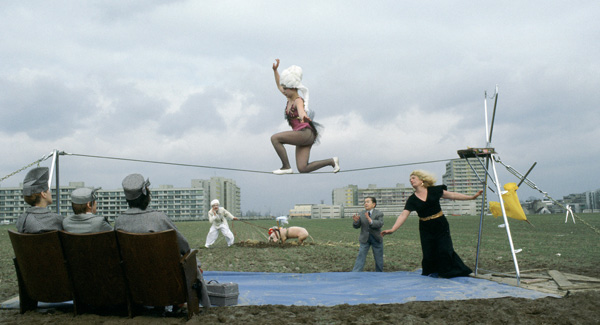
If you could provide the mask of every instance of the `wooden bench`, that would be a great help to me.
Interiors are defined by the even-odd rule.
[[[73,300],[75,304],[75,314],[81,314],[89,307],[130,307],[126,283],[121,264],[121,260],[116,233],[112,231],[90,234],[76,234],[60,231],[59,233],[70,279],[73,290]]]
[[[118,230],[116,231],[123,263],[123,268],[127,281],[132,303],[136,305],[151,306],[158,306],[177,305],[187,302],[189,316],[199,313],[199,299],[194,284],[196,283],[198,270],[196,258],[197,250],[192,250],[182,257],[180,257],[176,234],[174,230],[145,234],[129,233]]]
[[[58,232],[56,231],[40,234],[22,234],[14,231],[8,230],[15,255],[14,262],[18,281],[19,291],[20,312],[24,313],[37,308],[38,301],[55,303],[73,300],[72,290]]]
[[[36,309],[38,302],[61,302],[73,300],[74,314],[79,314],[89,307],[127,306],[129,316],[133,317],[137,306],[166,306],[187,303],[188,319],[199,312],[199,303],[196,285],[197,279],[196,250],[192,250],[182,257],[179,252],[175,230],[143,234],[112,231],[90,234],[73,234],[62,231],[56,231],[40,234],[22,234],[9,229],[9,234],[15,254],[15,266],[19,287],[20,313]]]

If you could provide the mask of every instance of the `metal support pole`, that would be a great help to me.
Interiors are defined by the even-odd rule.
[[[491,175],[489,173],[489,165],[490,157],[489,154],[486,158],[486,163],[485,167],[481,161],[478,156],[477,158],[480,163],[484,168],[485,172],[484,180],[482,181],[483,185],[483,191],[482,196],[479,229],[477,246],[476,253],[475,271],[474,274],[477,275],[481,245],[483,226],[487,197],[488,179],[488,175],[491,179]],[[486,143],[486,147],[491,147],[491,141],[496,109],[498,93],[498,87],[496,84],[495,95],[494,94],[495,100],[492,119],[492,124],[488,127],[487,95],[487,90],[484,94],[484,115],[485,119]],[[467,159],[467,162],[471,168],[476,174],[481,182],[481,179],[473,167]]]
[[[498,176],[496,168],[494,159],[491,160],[491,161],[497,187],[499,200],[503,216],[506,231],[514,263],[517,281],[517,285],[520,285],[520,273],[513,243],[509,225],[502,196],[502,192],[499,184]],[[496,158],[493,154],[492,158]]]
[[[491,141],[491,137],[489,128],[488,127],[488,122],[487,103],[487,91],[485,91],[484,94],[484,106],[485,126],[486,136],[485,138],[487,146],[489,146]]]
[[[498,97],[498,86],[496,85],[495,93],[494,98],[495,98],[493,111],[491,124],[490,127],[488,142],[488,144],[491,143],[493,130],[495,117],[496,110]]]
[[[49,171],[48,186],[50,188],[51,188],[51,184],[55,167],[57,152],[55,149],[52,153],[52,161],[51,166]]]
[[[58,158],[59,154],[58,150],[55,149],[52,154],[52,162],[49,174],[48,185],[49,190],[51,187],[52,177],[54,172],[56,171],[55,176],[56,174],[56,198],[57,214],[60,214],[60,192],[59,181],[58,162]]]
[[[484,190],[482,194],[480,219],[477,245],[476,254],[475,268],[474,273],[476,276],[478,273],[478,269],[480,250],[482,235],[483,224],[487,199],[487,186],[488,175],[487,170],[489,163],[490,158],[488,155],[486,158],[486,166],[485,166],[486,173],[485,177],[483,181],[483,188]]]
[[[528,178],[527,177],[534,167],[536,166],[537,162],[534,162],[534,163],[522,178],[517,186],[520,187],[523,182],[524,181]]]
[[[56,204],[57,214],[61,215],[60,214],[60,191],[59,172],[59,154],[57,149],[56,151],[56,156],[55,154],[56,164],[55,182],[56,186]]]

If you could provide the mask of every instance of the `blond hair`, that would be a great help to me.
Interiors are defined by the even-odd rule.
[[[436,177],[431,173],[423,170],[415,170],[409,175],[413,176],[413,175],[417,177],[421,180],[423,181],[423,186],[425,187],[429,187],[435,185],[436,181]]]

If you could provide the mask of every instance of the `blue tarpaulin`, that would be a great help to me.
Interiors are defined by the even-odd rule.
[[[338,272],[316,273],[281,273],[204,271],[205,281],[215,280],[221,283],[233,282],[238,284],[239,292],[238,305],[285,305],[330,306],[342,304],[379,304],[402,303],[414,301],[457,300],[515,297],[534,299],[552,296],[557,296],[536,291],[471,277],[460,277],[451,279],[433,278],[420,275],[420,271],[410,272]],[[18,297],[1,303],[1,308],[19,308],[19,301]],[[39,303],[40,308],[56,306],[60,304],[49,304]]]
[[[515,297],[534,299],[554,296],[536,291],[494,282],[489,280],[467,277],[461,277],[449,279],[427,277],[420,275],[420,271],[410,272],[339,272],[317,273],[275,273],[253,272],[217,272],[205,271],[204,275],[205,281],[216,280],[220,283],[235,282],[239,287],[238,305],[265,305],[269,304],[290,305],[330,306],[342,304],[373,304],[404,303],[412,301],[458,300],[486,298]]]

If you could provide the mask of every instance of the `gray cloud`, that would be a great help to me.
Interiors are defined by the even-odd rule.
[[[1,123],[0,130],[7,133],[23,132],[29,134],[32,139],[54,139],[72,134],[74,128],[81,127],[81,122],[95,114],[96,108],[94,104],[93,95],[86,89],[66,86],[62,80],[46,77],[42,77],[26,82],[17,81],[0,78],[0,117]]]
[[[581,145],[598,137],[596,85],[600,84],[600,44],[594,41],[600,33],[597,1],[556,2],[534,1],[520,3],[465,1],[454,3],[439,1],[414,3],[391,1],[361,3],[342,1],[308,1],[293,9],[270,1],[227,1],[208,4],[194,1],[76,2],[1,2],[0,7],[0,129],[0,144],[11,151],[12,162],[0,162],[0,170],[15,170],[14,159],[26,161],[55,147],[152,159],[175,159],[215,165],[270,170],[277,168],[278,161],[269,141],[269,135],[287,128],[282,116],[285,100],[275,89],[271,64],[279,57],[284,68],[295,63],[304,69],[304,84],[310,88],[311,107],[325,126],[322,142],[310,154],[315,159],[337,155],[341,157],[342,169],[455,157],[457,149],[484,144],[483,91],[491,95],[498,84],[500,91],[493,143],[507,162],[525,170],[535,161],[539,163],[531,176],[556,197],[599,187],[592,175],[600,173],[598,148]],[[331,189],[349,184],[391,186],[405,181],[411,167],[364,173],[328,175],[302,175],[302,180],[230,173],[222,175],[237,179],[245,194],[242,209],[285,211],[294,203],[316,203],[329,198]],[[206,178],[220,173],[213,171],[179,171],[143,166],[153,178],[177,185],[189,185],[189,175]],[[120,165],[85,175],[63,172],[70,177],[102,181]],[[302,193],[282,199],[281,190],[268,190],[269,184]],[[444,164],[417,166],[433,170],[441,180]],[[364,162],[365,154],[379,158],[374,162]],[[146,138],[145,147],[138,144],[138,136]],[[534,193],[520,188],[525,198]]]
[[[227,97],[226,93],[217,89],[211,89],[211,91],[200,93],[196,93],[189,96],[177,111],[172,113],[167,113],[161,117],[161,121],[159,131],[163,134],[170,136],[180,136],[193,129],[206,129],[215,132],[221,132],[225,131],[223,127],[224,123],[223,119],[217,112],[217,108],[215,104],[215,100],[223,99]]]
[[[97,114],[98,118],[97,125],[103,133],[122,132],[134,130],[148,124],[155,123],[159,121],[168,106],[167,101],[163,99],[154,97],[135,88],[134,84],[119,82],[115,82],[108,85],[104,85],[101,95],[107,103],[103,110]]]

